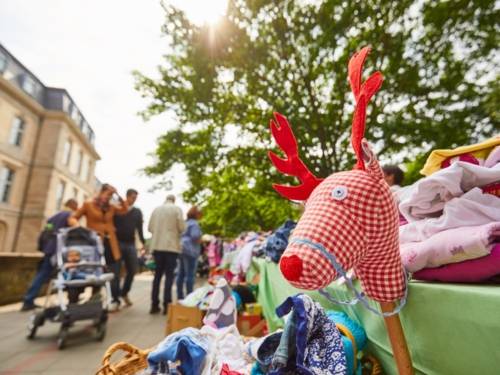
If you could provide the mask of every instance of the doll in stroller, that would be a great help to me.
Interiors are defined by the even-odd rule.
[[[50,281],[44,305],[41,311],[35,312],[30,318],[27,339],[34,339],[39,327],[48,321],[60,324],[60,328],[57,340],[58,349],[63,349],[66,345],[69,329],[76,321],[91,320],[95,329],[97,341],[103,340],[106,332],[107,314],[107,308],[109,304],[110,288],[110,282],[113,277],[113,273],[105,273],[105,261],[102,244],[98,235],[94,232],[85,228],[79,227],[61,230],[58,234],[57,247],[54,261],[57,265],[57,273],[56,278]],[[81,295],[87,287],[92,287],[92,296],[86,300],[80,301]],[[54,292],[56,303],[50,303],[54,298]],[[104,297],[101,289],[105,289]]]

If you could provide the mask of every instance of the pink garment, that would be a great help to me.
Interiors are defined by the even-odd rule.
[[[492,244],[500,239],[500,222],[494,222],[482,226],[466,227],[456,228],[438,233],[423,242],[401,244],[400,249],[403,264],[408,271],[415,272],[425,268],[433,267],[437,267],[445,264],[454,263],[486,256],[491,252]]]
[[[460,161],[466,162],[477,165],[483,165],[484,161],[478,159],[470,153],[466,153],[457,156],[451,157],[445,160],[441,163],[441,168],[446,168],[450,166],[453,162]]]
[[[500,163],[500,146],[496,146],[490,153],[484,163],[484,166],[490,168],[494,166],[499,163]]]
[[[217,240],[212,240],[207,247],[207,256],[209,264],[209,267],[216,267],[220,264],[221,260],[221,258],[218,249],[219,248]]]
[[[412,242],[420,242],[425,240],[437,233],[445,230],[462,227],[482,225],[494,222],[500,222],[500,198],[490,194],[484,194],[480,188],[475,188],[466,193],[459,198],[455,198],[446,203],[442,215],[436,218],[429,218],[417,221],[414,221],[399,227],[399,240],[401,244]]]
[[[446,203],[452,199],[461,196],[466,192],[476,187],[480,187],[500,180],[500,164],[488,168],[466,162],[459,161],[446,168],[440,170],[425,178],[418,181],[405,191],[403,197],[398,193],[401,200],[399,206],[400,213],[410,222],[432,217],[436,217],[440,215]]]
[[[458,282],[471,283],[484,281],[496,275],[500,274],[500,243],[496,243],[493,247],[489,255],[476,259],[450,264],[436,268],[427,268],[414,273],[412,277],[418,280],[450,282]]]

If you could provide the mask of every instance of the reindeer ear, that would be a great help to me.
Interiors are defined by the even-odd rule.
[[[380,180],[384,180],[384,175],[382,170],[375,155],[366,139],[363,138],[361,142],[361,146],[363,161],[364,159],[366,169],[365,169],[367,173],[375,179]]]
[[[363,159],[366,164],[366,165],[370,165],[376,158],[368,142],[364,137],[361,142],[362,155]]]

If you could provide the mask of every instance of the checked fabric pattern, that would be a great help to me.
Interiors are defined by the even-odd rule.
[[[322,245],[329,252],[334,255],[345,271],[354,268],[356,274],[361,280],[363,289],[368,296],[378,301],[393,301],[403,297],[405,288],[405,280],[399,252],[398,231],[398,216],[396,206],[377,160],[372,156],[365,170],[357,170],[336,173],[327,178],[313,191],[306,204],[306,209],[290,239],[291,244],[284,253],[280,265],[283,273],[294,287],[313,290],[325,287],[338,277],[332,265],[321,253],[305,244],[294,244],[292,239],[305,239]],[[336,199],[332,194],[339,186],[347,193],[343,199]],[[300,272],[291,272],[286,270],[287,264],[293,267],[301,268]]]

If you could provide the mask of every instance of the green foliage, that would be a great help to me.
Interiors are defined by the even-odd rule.
[[[350,128],[353,105],[347,79],[347,63],[350,56],[364,45],[371,44],[374,50],[367,63],[367,75],[377,68],[383,72],[386,81],[370,106],[367,122],[367,135],[381,159],[410,165],[411,181],[416,178],[418,155],[427,154],[433,147],[446,148],[473,142],[491,135],[499,127],[498,104],[499,96],[497,34],[499,15],[493,0],[460,0],[449,2],[424,0],[376,1],[230,0],[226,17],[216,26],[198,26],[191,24],[183,12],[165,5],[166,17],[163,31],[170,45],[156,80],[136,72],[136,88],[151,101],[143,113],[144,119],[169,110],[175,113],[178,126],[160,138],[156,152],[157,162],[145,170],[152,175],[161,175],[177,163],[184,165],[191,187],[185,194],[186,200],[203,204],[205,215],[203,222],[206,229],[230,235],[246,229],[273,228],[295,213],[292,206],[272,191],[271,182],[294,182],[278,175],[267,159],[266,150],[274,147],[267,125],[274,110],[287,115],[299,141],[303,157],[308,166],[320,176],[351,167],[353,158],[349,145]]]

